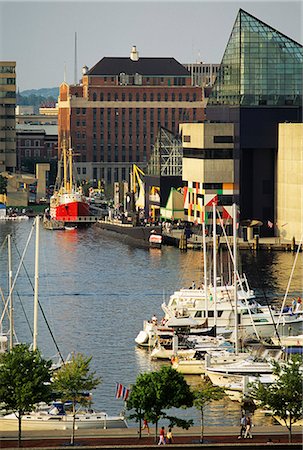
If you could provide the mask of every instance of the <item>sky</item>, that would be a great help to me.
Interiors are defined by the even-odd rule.
[[[50,0],[28,1],[0,0],[0,61],[16,61],[17,86],[20,90],[56,87],[64,80],[64,73],[68,83],[74,83],[75,63],[75,31],[77,35],[77,79],[81,79],[81,69],[85,64],[90,68],[105,56],[129,57],[131,46],[136,45],[140,57],[173,57],[182,63],[201,61],[208,63],[220,63],[239,9],[241,8],[299,43],[303,44],[303,0],[295,1],[278,1],[274,0],[260,1],[197,0],[193,1],[157,1],[153,0],[129,1],[99,0],[93,1],[54,1]]]

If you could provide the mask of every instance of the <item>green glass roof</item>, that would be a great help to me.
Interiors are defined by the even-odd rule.
[[[224,54],[212,92],[207,105],[237,105],[250,106],[267,105],[271,106],[284,105],[302,105],[303,51],[303,46],[296,42],[244,11],[240,10],[238,14],[227,45]]]

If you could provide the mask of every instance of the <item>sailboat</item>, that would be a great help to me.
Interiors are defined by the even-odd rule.
[[[85,217],[90,215],[89,204],[82,191],[82,187],[77,187],[73,175],[73,152],[72,148],[66,149],[66,140],[63,140],[62,152],[63,168],[63,178],[61,181],[61,164],[59,167],[57,179],[59,180],[53,195],[50,199],[50,218],[56,221],[61,221],[65,223],[78,223],[80,218]]]

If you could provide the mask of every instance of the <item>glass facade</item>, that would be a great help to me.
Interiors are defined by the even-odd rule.
[[[264,105],[273,106],[302,105],[303,46],[299,44],[242,10],[238,14],[224,54],[212,92],[207,105],[221,105],[254,106]]]

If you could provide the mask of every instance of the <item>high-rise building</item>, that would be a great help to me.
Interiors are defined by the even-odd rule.
[[[267,228],[268,221],[275,222],[275,198],[276,156],[278,148],[278,124],[282,122],[302,122],[302,93],[303,49],[301,45],[245,11],[240,10],[238,14],[228,42],[206,110],[207,120],[211,122],[234,122],[234,165],[235,183],[239,185],[240,196],[237,200],[240,204],[241,219],[259,219],[264,223],[262,234],[272,234],[272,228]]]
[[[15,74],[16,63],[12,61],[0,61],[0,172],[5,171],[14,172],[16,167],[16,142],[15,119],[16,95],[16,72]]]
[[[129,179],[130,168],[134,162],[144,169],[147,164],[152,146],[156,139],[160,125],[177,134],[179,122],[198,122],[204,119],[204,101],[201,87],[191,85],[191,76],[185,67],[173,58],[139,57],[138,50],[134,46],[129,57],[105,57],[89,70],[85,67],[80,84],[75,85],[61,84],[58,107],[59,147],[64,137],[71,136],[71,142],[76,154],[76,163],[79,179],[102,179],[108,184]]]

